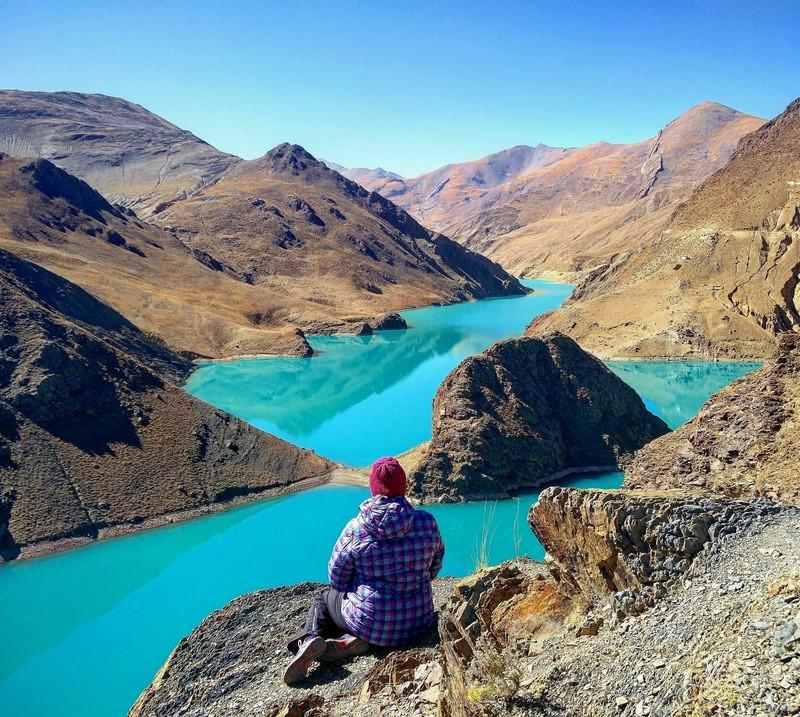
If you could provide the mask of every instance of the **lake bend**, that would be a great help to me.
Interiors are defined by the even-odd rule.
[[[339,532],[368,492],[360,487],[331,485],[264,501],[146,532],[100,542],[71,551],[0,567],[0,596],[6,615],[0,652],[0,714],[18,717],[122,716],[158,670],[176,643],[208,614],[244,592],[307,580],[324,581],[328,554]],[[559,306],[572,289],[569,285],[530,280],[532,295],[402,312],[411,329],[360,337],[309,337],[317,355],[310,359],[250,359],[201,365],[187,383],[188,392],[269,432],[353,467],[365,466],[381,455],[400,453],[430,438],[432,397],[447,373],[466,357],[486,349],[492,342],[520,334],[533,317]],[[522,554],[541,559],[544,552],[526,525],[526,514],[540,491],[531,491],[507,501],[432,506],[448,547],[443,574],[461,576],[475,569],[483,534],[488,536],[490,563]],[[674,428],[691,418],[710,395],[759,364],[696,362],[624,362],[609,362],[609,366],[641,395],[647,406]],[[573,476],[559,483],[579,487],[613,488],[622,484],[621,472]]]

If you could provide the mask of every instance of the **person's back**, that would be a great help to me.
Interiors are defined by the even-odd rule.
[[[289,685],[302,680],[315,660],[333,660],[367,651],[369,645],[401,646],[424,634],[432,627],[435,617],[431,582],[443,565],[444,545],[435,520],[431,514],[414,508],[405,497],[406,475],[395,458],[383,458],[374,463],[370,476],[371,497],[362,503],[357,516],[348,522],[334,547],[328,568],[331,588],[320,593],[307,614],[305,629],[288,644],[295,656],[284,671],[284,679]]]
[[[431,581],[440,570],[443,554],[443,545],[435,520],[431,514],[421,510],[415,510],[404,496],[389,497],[378,495],[362,502],[358,516],[349,522],[334,549],[329,565],[329,575],[332,589],[348,594],[341,610],[352,633],[374,645],[398,646],[416,637],[431,626],[434,616]]]

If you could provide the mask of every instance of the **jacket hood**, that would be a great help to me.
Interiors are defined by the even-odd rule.
[[[414,515],[414,508],[405,497],[389,497],[378,495],[370,498],[361,503],[359,513],[359,521],[367,532],[381,539],[392,539],[405,535],[412,527]]]

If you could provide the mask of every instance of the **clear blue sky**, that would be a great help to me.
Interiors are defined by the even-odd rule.
[[[226,151],[252,159],[283,140],[300,143],[315,155],[350,166],[382,166],[408,176],[451,162],[472,159],[514,144],[580,145],[599,140],[622,142],[644,139],[691,106],[708,98],[764,118],[776,115],[800,92],[800,63],[797,52],[798,2],[789,2],[552,2],[301,2],[160,2],[118,3],[93,0],[0,0],[1,29],[0,86],[8,88],[100,92],[133,100]]]

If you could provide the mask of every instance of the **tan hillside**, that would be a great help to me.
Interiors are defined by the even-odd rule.
[[[146,330],[156,332],[176,347],[211,356],[308,351],[306,343],[291,332],[296,326],[315,331],[368,331],[385,324],[384,315],[398,310],[428,304],[523,293],[519,283],[494,264],[438,234],[430,233],[394,204],[334,172],[296,145],[281,145],[260,159],[247,162],[223,153],[139,106],[118,98],[74,93],[34,93],[9,90],[0,92],[0,150],[21,158],[44,157],[95,188],[110,202],[134,208],[139,216],[130,218],[128,232],[157,232],[157,245],[187,246],[203,264],[238,284],[187,276],[173,265],[153,274],[154,252],[150,252],[148,270],[140,277],[140,262],[128,255],[138,290],[142,280],[151,298],[126,300],[121,283],[103,287],[105,270],[98,267],[99,277],[88,279],[75,273],[67,276],[102,298]],[[175,293],[186,292],[178,303],[210,305],[211,320],[189,307],[186,332],[202,333],[202,339],[172,336],[170,324],[153,315],[180,316],[185,312],[172,301]],[[45,265],[56,270],[74,260],[61,254]],[[144,225],[140,217],[172,230],[172,238]],[[14,217],[15,225],[27,232],[25,212]],[[151,240],[131,236],[134,247]],[[224,313],[223,326],[214,323]],[[178,287],[175,276],[185,277]]]
[[[678,488],[685,490],[702,490],[737,497],[764,497],[800,506],[800,449],[796,437],[800,413],[800,336],[786,333],[782,338],[777,356],[760,369],[740,379],[710,398],[692,420],[674,432],[653,441],[637,452],[634,461],[626,468],[625,487],[655,490]]]
[[[574,149],[515,147],[474,162],[448,166],[412,179],[363,178],[365,185],[386,195],[424,222],[497,261],[514,273],[544,274],[581,272],[656,237],[671,213],[670,203],[685,197],[695,185],[726,162],[741,137],[759,127],[764,121],[712,102],[704,102],[676,118],[651,139],[631,144],[598,143]]]
[[[122,99],[103,95],[66,92],[53,93],[0,90],[0,152],[21,158],[45,158],[90,184],[112,202],[132,207],[144,217],[160,202],[191,194],[214,180],[241,159],[220,151],[140,106]]]
[[[148,521],[160,522],[174,515],[208,510],[236,499],[268,495],[304,479],[322,479],[333,467],[326,460],[262,432],[190,396],[177,386],[190,370],[189,362],[146,336],[121,315],[63,278],[0,249],[0,560],[68,544],[145,527]]]
[[[319,317],[326,313],[311,301],[293,301],[267,288],[247,285],[212,257],[189,249],[175,236],[111,206],[105,199],[86,184],[44,160],[24,161],[0,155],[0,247],[49,269],[84,288],[146,332],[158,336],[172,348],[201,356],[216,357],[249,353],[308,353],[308,342],[288,326],[284,318],[304,311]]]
[[[779,332],[800,330],[798,287],[800,222],[800,101],[795,101],[776,119],[744,138],[729,162],[705,181],[679,209],[657,240],[605,264],[589,274],[562,311],[539,319],[537,326],[564,330],[589,350],[605,356],[748,358],[772,355]]]
[[[240,163],[218,182],[189,199],[176,202],[156,215],[156,220],[176,233],[186,245],[210,254],[230,268],[245,281],[269,288],[288,297],[307,297],[324,311],[368,317],[409,307],[524,292],[517,280],[493,263],[441,235],[431,233],[393,203],[333,171],[297,145],[281,144],[260,159]],[[299,313],[291,322],[313,330],[313,318]]]

